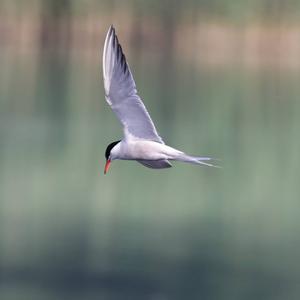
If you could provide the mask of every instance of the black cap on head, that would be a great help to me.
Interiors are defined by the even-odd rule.
[[[121,140],[110,143],[107,147],[105,153],[105,157],[107,161],[110,155],[111,150],[114,146],[120,142],[120,141]]]

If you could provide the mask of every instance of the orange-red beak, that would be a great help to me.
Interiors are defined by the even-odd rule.
[[[109,158],[106,162],[104,170],[104,174],[106,174],[108,172],[110,165],[111,161]]]

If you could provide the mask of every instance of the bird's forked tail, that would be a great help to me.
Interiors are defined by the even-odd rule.
[[[176,157],[176,160],[189,163],[203,165],[211,167],[221,168],[222,167],[217,165],[213,162],[218,161],[218,159],[216,159],[208,157],[200,157],[188,155],[184,153],[182,153]]]

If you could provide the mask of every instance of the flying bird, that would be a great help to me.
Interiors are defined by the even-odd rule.
[[[124,135],[123,139],[110,143],[107,147],[105,153],[106,162],[104,170],[105,175],[108,171],[110,165],[113,160],[134,160],[149,168],[158,169],[169,168],[172,166],[170,161],[180,161],[195,164],[217,167],[209,162],[213,159],[209,157],[201,157],[188,155],[181,151],[166,145],[158,133],[145,106],[137,92],[136,85],[113,26],[110,26],[105,39],[103,54],[103,73],[105,96],[106,100],[121,123],[123,127],[123,131]]]

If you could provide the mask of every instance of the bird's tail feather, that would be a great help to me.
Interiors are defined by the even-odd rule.
[[[192,156],[182,153],[175,159],[179,161],[195,164],[198,164],[207,166],[212,167],[221,168],[221,166],[215,164],[215,161],[219,160],[217,159],[216,159],[208,157],[200,157]]]

